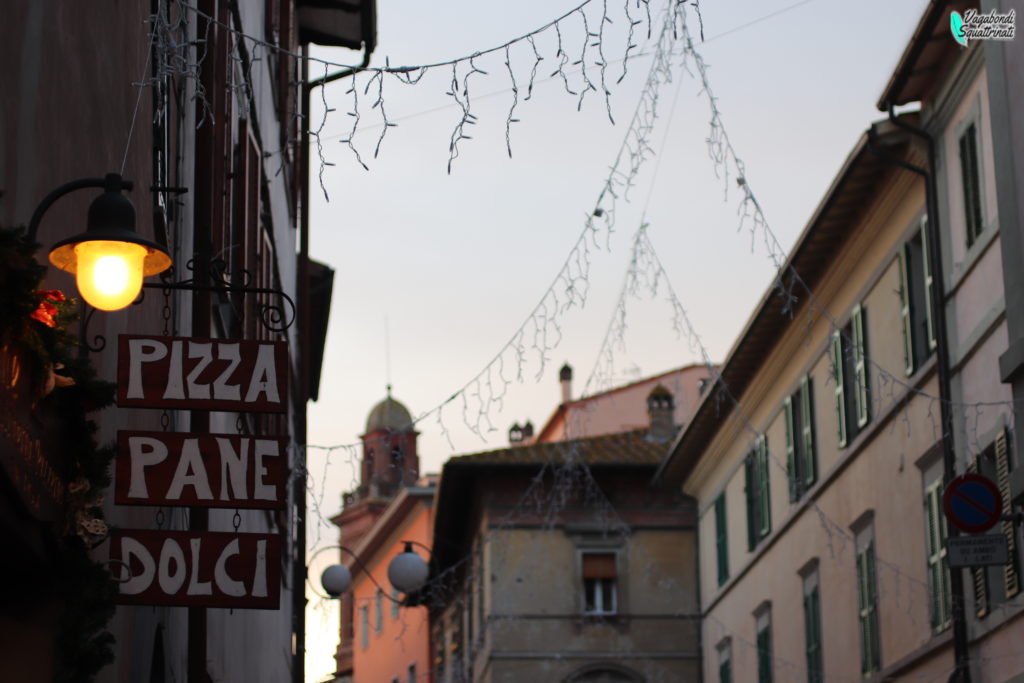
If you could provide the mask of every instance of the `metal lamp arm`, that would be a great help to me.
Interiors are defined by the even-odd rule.
[[[87,178],[68,182],[51,191],[40,203],[35,210],[30,220],[27,232],[27,236],[30,241],[35,242],[39,226],[45,213],[57,200],[74,191],[87,188],[106,188],[112,183],[111,178]],[[133,189],[133,182],[122,180],[117,175],[118,189],[129,190]]]

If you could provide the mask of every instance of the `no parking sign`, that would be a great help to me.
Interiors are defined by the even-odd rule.
[[[969,533],[982,533],[990,529],[1000,520],[1002,512],[1002,500],[999,490],[991,480],[979,474],[963,474],[952,480],[946,489],[943,498],[944,509],[947,519],[960,530]]]

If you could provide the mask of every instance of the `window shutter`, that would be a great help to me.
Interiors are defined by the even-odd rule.
[[[614,553],[587,553],[582,556],[582,571],[584,579],[614,579],[616,576],[616,557]]]
[[[865,327],[865,315],[863,307],[858,304],[854,309],[852,314],[853,346],[853,356],[856,385],[855,401],[858,427],[864,427],[868,422],[870,417],[868,399],[867,349]]]
[[[767,437],[763,434],[758,438],[757,450],[758,501],[759,505],[759,534],[760,538],[767,536],[771,529],[769,478]]]
[[[977,567],[970,569],[972,578],[975,610],[975,616],[981,618],[988,614],[988,586],[987,573],[985,567]],[[966,468],[967,473],[977,473],[979,468],[978,460],[976,456],[974,459],[970,460]]]
[[[792,397],[787,397],[784,402],[784,412],[786,435],[787,470],[790,502],[796,501],[799,497],[799,486],[798,488],[799,475],[797,471],[796,455],[795,451],[796,429],[794,422],[794,408],[792,404]]]
[[[951,598],[949,576],[945,561],[945,531],[941,500],[941,481],[940,479],[926,489],[925,500],[927,527],[927,541],[929,584],[932,628],[936,631],[944,630],[949,624],[951,608]]]
[[[717,559],[717,566],[718,584],[723,585],[729,576],[726,516],[725,499],[724,492],[718,496],[715,502],[716,543]]]
[[[745,460],[745,490],[747,513],[748,550],[752,551],[756,545],[757,541],[756,510],[755,506],[756,502],[756,492],[754,474],[754,461],[753,454],[749,454]]]
[[[844,374],[843,370],[844,364],[841,332],[837,329],[833,332],[832,347],[832,356],[835,386],[835,404],[837,416],[838,436],[838,445],[841,449],[847,445],[847,434],[845,398]]]
[[[816,461],[813,412],[813,383],[810,376],[805,376],[802,381],[800,394],[801,408],[802,451],[803,465],[802,473],[803,477],[803,487],[805,491],[816,482]]]
[[[928,346],[930,350],[934,351],[937,345],[932,314],[932,297],[933,279],[929,257],[929,250],[928,231],[927,229],[928,219],[926,215],[922,220],[921,230],[920,231],[923,255],[923,265],[925,292],[925,317],[927,334]]]
[[[1013,521],[1001,521],[1001,530],[1007,540],[1008,552],[1011,562],[1003,567],[1006,598],[1008,599],[1016,595],[1020,590],[1019,567],[1017,555],[1015,526]],[[1008,439],[1005,427],[996,436],[994,449],[997,484],[1002,498],[1008,505],[1011,500]]]
[[[910,376],[915,372],[913,317],[911,311],[910,266],[910,244],[904,244],[900,251],[898,260],[899,268],[899,282],[900,312],[903,334],[903,346],[905,365],[905,375]]]
[[[815,587],[804,594],[805,642],[808,674],[807,679],[809,683],[820,683],[822,679],[820,647],[820,616],[819,589]]]

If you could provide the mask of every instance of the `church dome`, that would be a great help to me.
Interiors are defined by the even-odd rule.
[[[413,419],[408,409],[401,403],[391,397],[389,392],[388,396],[372,409],[367,419],[365,433],[370,433],[377,430],[396,431],[405,431],[413,429]]]

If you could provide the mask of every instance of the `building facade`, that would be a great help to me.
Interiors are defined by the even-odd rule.
[[[249,588],[281,595],[269,609],[229,609],[211,606],[118,605],[106,627],[115,639],[108,655],[91,640],[81,645],[96,658],[62,671],[67,644],[96,633],[59,634],[69,603],[43,589],[25,610],[0,616],[5,681],[51,680],[51,666],[68,680],[90,680],[96,668],[99,681],[302,681],[304,648],[305,515],[304,450],[306,401],[316,395],[324,329],[309,322],[326,320],[331,269],[308,260],[305,161],[301,121],[307,92],[301,60],[295,57],[309,40],[372,50],[372,32],[342,34],[309,23],[337,18],[339,9],[320,7],[312,18],[306,3],[288,0],[198,1],[157,0],[86,7],[75,3],[15,2],[7,7],[0,48],[7,70],[0,122],[4,143],[0,159],[0,225],[24,227],[47,194],[66,182],[118,173],[131,182],[137,233],[166,247],[175,265],[165,281],[181,287],[147,289],[138,304],[113,314],[81,307],[81,322],[73,330],[101,380],[118,381],[119,334],[216,341],[284,342],[281,411],[272,413],[194,408],[143,409],[114,406],[94,414],[97,442],[112,443],[123,429],[160,434],[217,434],[246,443],[261,437],[282,437],[285,450],[275,453],[281,469],[301,476],[285,479],[274,509],[116,504],[112,486],[101,505],[108,524],[124,532],[179,533],[197,543],[205,533],[256,534],[280,547],[279,585]],[[99,191],[74,191],[51,206],[39,227],[40,263],[51,245],[84,229],[86,209]],[[149,571],[127,555],[113,556],[111,540],[95,539],[92,558],[120,582],[120,589]],[[75,296],[74,280],[51,266],[44,286]],[[161,563],[161,586],[179,586],[183,563]],[[238,565],[228,559],[219,584],[237,592]],[[211,578],[196,560],[191,570],[200,596]],[[194,459],[185,471],[200,498],[201,468]],[[187,391],[211,380],[196,369]],[[348,14],[373,16],[361,3],[351,3]],[[75,482],[60,481],[58,486],[73,499]],[[311,296],[310,277],[328,285]],[[243,476],[233,481],[235,493],[249,485]]]
[[[434,681],[445,683],[458,681],[507,682],[530,680],[559,681],[697,681],[699,669],[694,510],[687,497],[650,487],[650,479],[673,434],[671,394],[661,388],[648,398],[656,427],[550,443],[540,443],[452,458],[444,465],[439,486],[433,544],[434,570],[426,596],[431,612]]]
[[[956,533],[943,512],[943,490],[954,475],[975,471],[991,477],[1007,501],[1020,498],[1011,475],[1019,469],[1011,379],[1007,361],[1012,348],[1005,286],[1021,268],[1020,257],[1004,246],[999,192],[1008,185],[993,160],[1011,140],[998,137],[993,102],[1006,109],[1021,81],[990,73],[986,55],[995,50],[1011,64],[1015,48],[992,48],[978,40],[961,49],[950,33],[950,12],[972,7],[931,2],[878,105],[891,116],[871,126],[856,145],[782,269],[749,322],[688,428],[680,435],[658,473],[661,481],[679,485],[698,502],[704,680],[811,680],[971,677],[975,681],[1013,680],[1024,672],[1021,654],[1020,531],[1006,520],[989,532],[1006,537],[1010,562],[997,566],[950,570],[946,539]],[[920,101],[920,113],[895,116],[893,108]]]

